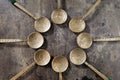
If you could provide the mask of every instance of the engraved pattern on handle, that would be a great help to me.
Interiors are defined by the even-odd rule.
[[[59,80],[62,80],[62,72],[59,72]]]
[[[14,5],[24,12],[30,16],[34,19],[37,20],[37,18],[26,9],[18,3],[16,3],[18,2],[14,3]]]
[[[6,43],[19,42],[25,42],[27,40],[23,39],[0,39],[0,43]]]
[[[104,80],[109,80],[109,78],[104,75],[104,74],[97,70],[97,69],[87,62],[85,62],[85,66],[86,65],[92,70],[96,73]]]
[[[94,11],[96,7],[100,4],[101,0],[96,0],[96,3],[92,6],[90,8],[83,16],[82,19],[83,20],[92,12]]]
[[[33,63],[24,69],[20,72],[10,79],[11,80],[16,80],[24,74],[30,70],[31,70],[31,67],[32,69],[35,64],[35,62],[33,62]]]
[[[94,41],[120,41],[120,38],[104,38],[102,39],[94,39]]]

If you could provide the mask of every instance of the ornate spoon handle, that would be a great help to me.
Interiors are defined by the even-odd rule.
[[[32,69],[35,64],[35,62],[33,62],[33,63],[25,68],[20,72],[10,79],[11,80],[16,80],[21,76],[30,70],[31,70],[31,67]]]
[[[104,75],[104,74],[97,70],[97,69],[87,62],[85,62],[85,66],[86,65],[92,70],[96,73],[104,80],[109,80],[109,78]]]
[[[93,11],[94,11],[96,7],[100,4],[101,0],[97,0],[95,4],[92,6],[90,8],[83,16],[82,19],[83,20]]]
[[[119,36],[118,38],[108,38],[98,39],[94,39],[94,41],[120,41],[120,40]]]
[[[37,18],[26,9],[22,6],[15,0],[9,0],[12,4],[21,10],[25,13],[32,17],[32,18],[36,20]]]
[[[23,39],[0,39],[0,43],[6,43],[19,42],[24,42],[28,40]]]
[[[31,17],[36,20],[37,18],[27,10],[22,6],[20,4],[16,3],[14,3],[14,5],[27,14]]]

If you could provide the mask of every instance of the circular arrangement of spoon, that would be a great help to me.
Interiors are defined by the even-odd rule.
[[[46,32],[50,29],[51,25],[51,24],[48,18],[45,17],[37,18],[33,15],[27,10],[17,2],[14,0],[10,0],[11,3],[18,8],[33,18],[35,21],[34,27],[36,31],[39,31],[31,33],[27,38],[28,39],[0,39],[0,43],[4,43],[19,42],[27,42],[28,46],[35,49],[39,48],[43,45],[44,41],[44,39],[42,35],[37,32],[41,32],[42,33]],[[79,34],[77,38],[77,43],[80,48],[73,49],[70,53],[70,60],[73,64],[78,65],[86,64],[85,65],[87,66],[101,77],[102,79],[107,80],[113,80],[107,77],[90,64],[86,61],[86,54],[84,50],[80,49],[81,48],[85,49],[90,48],[94,40],[95,41],[120,41],[120,38],[111,38],[97,39],[93,39],[90,35],[90,34],[84,32],[84,33]],[[28,66],[13,77],[9,80],[15,80],[22,76],[24,74],[31,70],[35,65],[36,63],[39,66],[43,66],[47,65],[50,61],[51,58],[49,52],[47,50],[43,49],[40,49],[36,51],[34,55],[34,62],[30,65]],[[94,11],[96,7],[100,4],[101,0],[96,0],[96,3],[92,6],[91,7],[82,17],[83,18],[73,18],[69,23],[69,27],[71,31],[76,32],[76,33],[81,32],[85,29],[86,25],[84,20],[90,13]],[[69,65],[67,58],[63,56],[56,56],[52,61],[52,68],[55,72],[59,73],[59,80],[63,80],[62,73],[66,71]],[[61,9],[61,0],[57,0],[57,9],[53,10],[52,14],[51,15],[51,20],[56,24],[62,24],[66,22],[68,17],[66,12],[64,11],[66,10]]]
[[[58,56],[54,58],[52,62],[52,68],[55,72],[59,73],[59,80],[63,80],[62,76],[62,72],[65,72],[67,70],[68,66],[68,61],[66,57],[62,56]]]
[[[58,8],[54,10],[53,11],[51,15],[51,20],[56,24],[62,24],[66,22],[67,18],[67,13],[62,9],[61,8],[61,0],[57,0],[58,6]]]
[[[88,10],[86,14],[84,14],[82,18],[72,18],[70,22],[69,23],[69,29],[74,32],[79,33],[77,32],[82,32],[85,28],[86,26],[85,21],[84,21],[87,16],[92,12],[94,11],[96,7],[100,4],[101,0],[97,0],[95,4]]]
[[[42,35],[40,33],[36,32],[32,32],[28,37],[27,39],[0,39],[0,43],[7,43],[20,42],[27,42],[27,43],[29,46],[30,47],[35,49],[39,48],[43,45],[44,41],[44,39]]]
[[[103,41],[120,41],[120,37],[116,38],[109,38],[97,39],[93,39],[90,35],[89,33],[84,33],[86,32],[79,34],[77,38],[77,42],[78,46],[84,49],[86,49],[90,48],[94,40],[95,41],[100,41],[98,42]]]
[[[108,80],[110,79],[103,74],[90,64],[86,61],[86,55],[85,51],[79,48],[75,48],[77,49],[73,49],[70,53],[70,60],[73,64],[78,65],[82,65],[83,63],[87,66],[97,74],[104,80]]]
[[[24,74],[31,70],[35,65],[36,64],[39,66],[43,66],[47,65],[50,61],[51,58],[49,52],[43,49],[39,49],[39,50],[35,52],[34,57],[34,62],[30,65],[24,69],[20,72],[10,79],[11,80],[15,80],[22,76]]]
[[[42,33],[46,32],[50,29],[51,25],[51,24],[48,18],[46,17],[37,18],[33,15],[26,9],[17,2],[14,0],[9,0],[12,4],[27,14],[35,20],[35,22],[34,26],[35,30]]]

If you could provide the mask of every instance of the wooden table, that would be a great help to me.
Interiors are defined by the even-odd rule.
[[[76,38],[78,34],[76,34],[70,31],[68,27],[68,23],[72,17],[81,17],[95,1],[96,0],[62,0],[63,2],[63,8],[67,11],[69,18],[67,22],[65,24],[61,25],[57,25],[52,23],[52,25],[51,29],[47,33],[43,33],[43,34],[45,38],[45,43],[42,48],[47,49],[50,53],[52,57],[59,55],[67,56],[69,60],[69,52],[73,49],[77,47],[78,47],[76,43]],[[120,0],[103,0],[102,2],[95,12],[92,13],[86,20],[87,27],[85,31],[83,32],[87,32],[90,33],[93,37],[97,38],[112,37],[120,36]],[[35,31],[34,26],[34,20],[30,17],[15,7],[7,0],[0,0],[0,38],[26,38],[31,32]],[[97,42],[92,45],[92,47],[86,50],[87,54],[87,60],[99,70],[107,76],[112,78],[114,80],[119,80],[120,72],[120,42]],[[23,69],[24,68],[33,62],[33,55],[36,50],[29,48],[26,43],[13,43],[15,44],[9,43],[11,44],[0,44],[0,80],[8,80]],[[51,12],[56,8],[56,0],[16,0],[33,14],[38,17],[42,16],[46,16],[50,19]],[[63,74],[64,80],[82,80],[83,77],[86,76],[92,80],[102,80],[100,77],[96,76],[96,74],[87,67],[84,65],[80,66],[76,66],[70,63],[68,70],[64,73]],[[58,80],[58,74],[51,69],[51,61],[50,64],[44,67],[40,67],[38,66],[34,67],[31,71],[19,79],[22,80]]]

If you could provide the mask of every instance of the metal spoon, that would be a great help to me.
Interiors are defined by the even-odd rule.
[[[39,49],[36,53],[35,51],[34,60],[36,62],[34,62],[30,65],[21,71],[9,80],[15,80],[22,76],[24,74],[31,70],[35,65],[36,64],[39,66],[44,66],[48,64],[50,60],[51,57],[50,56],[49,52],[43,49]]]
[[[66,71],[68,67],[68,61],[66,57],[62,56],[58,56],[54,58],[52,62],[52,67],[54,71],[59,73],[59,80],[62,80],[62,72]]]
[[[66,22],[67,18],[67,12],[66,14],[65,10],[61,9],[61,0],[57,0],[58,4],[58,8],[53,11],[51,15],[51,17],[52,21],[56,24],[62,24]]]
[[[75,48],[77,49],[73,49],[70,53],[70,60],[73,64],[78,65],[82,65],[83,63],[96,73],[104,80],[110,80],[112,79],[107,77],[99,71],[97,69],[87,62],[86,61],[86,55],[85,51],[79,48]]]
[[[50,29],[51,25],[51,24],[48,18],[45,17],[37,18],[33,15],[27,10],[17,2],[15,1],[17,0],[9,0],[12,4],[24,12],[30,16],[35,20],[35,24],[34,27],[37,31],[42,33],[46,32]]]
[[[93,39],[90,35],[89,33],[84,33],[86,32],[79,34],[77,38],[77,42],[78,46],[84,49],[86,49],[90,47],[91,47],[91,46],[94,40],[95,41],[120,41],[120,37],[116,38],[109,38],[97,39]]]
[[[36,49],[42,46],[44,42],[44,38],[43,37],[40,33],[36,32],[32,32],[28,37],[27,39],[0,39],[0,43],[7,43],[20,42],[28,42],[26,43],[30,46],[29,47]]]
[[[81,19],[79,18],[75,18],[71,19],[71,21],[69,23],[69,29],[74,32],[79,33],[77,32],[82,32],[85,28],[86,25],[84,19],[85,21],[85,19],[90,13],[94,11],[96,7],[100,4],[101,0],[97,0],[95,4],[87,11],[87,13],[83,15]]]

